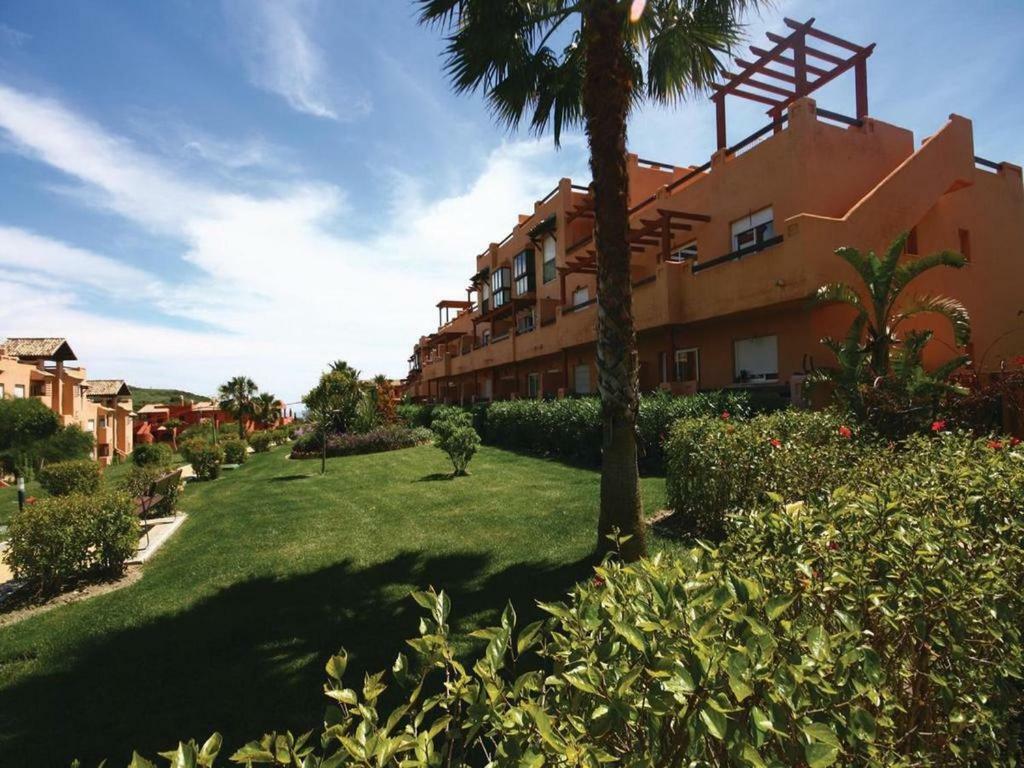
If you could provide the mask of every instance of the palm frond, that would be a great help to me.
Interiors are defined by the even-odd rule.
[[[839,303],[844,303],[854,308],[861,314],[867,314],[860,296],[852,287],[844,283],[836,282],[820,286],[812,297],[812,302],[817,305],[823,305]]]
[[[869,252],[867,256],[862,255],[858,249],[853,247],[846,246],[838,248],[834,251],[836,255],[845,260],[857,273],[865,285],[865,287],[870,289],[874,281],[874,274],[870,258],[874,256],[873,252]]]
[[[966,258],[961,254],[953,251],[945,250],[904,262],[898,266],[891,283],[891,301],[894,302],[911,281],[923,273],[937,267],[944,266],[955,268],[961,268],[967,263]]]
[[[925,295],[913,297],[894,317],[892,323],[893,329],[908,318],[919,314],[928,313],[939,314],[948,320],[952,328],[955,342],[958,346],[962,347],[969,343],[971,335],[971,326],[969,313],[965,306],[959,301],[950,297]]]

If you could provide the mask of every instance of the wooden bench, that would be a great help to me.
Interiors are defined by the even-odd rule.
[[[182,469],[177,469],[154,480],[146,494],[135,499],[136,503],[135,514],[141,520],[147,517],[152,510],[156,507],[175,489],[181,484]],[[144,533],[146,541],[145,548],[149,547],[149,530],[147,526]],[[171,510],[172,514],[176,514],[176,510]]]

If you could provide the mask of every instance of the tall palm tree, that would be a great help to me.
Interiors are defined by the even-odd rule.
[[[245,418],[253,414],[253,399],[257,391],[257,387],[253,380],[245,376],[235,376],[218,388],[219,407],[235,417],[238,425],[239,439],[245,439]]]
[[[608,550],[613,531],[629,537],[621,549],[625,559],[634,559],[646,553],[637,464],[636,421],[638,407],[636,343],[631,291],[628,207],[629,193],[626,161],[627,121],[631,108],[645,99],[669,104],[706,90],[724,70],[720,59],[741,37],[740,14],[759,0],[495,0],[419,0],[421,22],[441,25],[447,31],[447,71],[457,92],[483,91],[498,121],[512,128],[525,121],[539,134],[550,126],[557,146],[563,129],[583,124],[589,144],[595,215],[594,240],[597,250],[598,335],[597,358],[604,429],[598,551]]]
[[[358,381],[360,377],[360,371],[356,369],[344,360],[338,359],[329,364],[329,370],[332,372],[345,374],[355,380]]]
[[[253,399],[253,413],[255,420],[265,426],[270,426],[275,424],[281,418],[281,404],[276,395],[266,392],[262,392]]]

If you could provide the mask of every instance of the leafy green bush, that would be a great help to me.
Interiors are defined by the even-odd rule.
[[[451,604],[444,591],[413,594],[425,611],[418,637],[409,641],[414,660],[400,653],[390,671],[365,676],[361,690],[345,686],[346,652],[327,659],[325,695],[333,702],[321,738],[272,734],[239,749],[232,760],[285,765],[367,765],[386,755],[385,765],[423,764],[482,765],[804,766],[1019,765],[1024,606],[1022,497],[1010,495],[1024,487],[1024,453],[952,437],[921,444],[922,453],[906,455],[909,474],[893,472],[860,493],[844,491],[819,501],[784,504],[777,497],[753,509],[720,549],[699,547],[626,565],[607,563],[574,589],[567,603],[541,604],[549,618],[520,628],[510,605],[498,625],[473,632],[487,647],[467,663],[457,651],[449,624]],[[918,486],[937,458],[951,460],[934,482],[948,490],[938,503]],[[221,747],[216,735],[207,745],[211,755]],[[979,502],[987,506],[983,521],[976,516]],[[396,707],[395,689],[406,692]],[[957,467],[957,458],[978,466]]]
[[[121,490],[90,494],[75,493],[64,496],[44,499],[26,507],[12,518],[9,529],[9,549],[6,558],[16,577],[31,580],[43,592],[49,593],[61,587],[74,577],[94,569],[109,573],[119,573],[136,550],[140,525],[134,514],[133,498]]]
[[[121,481],[120,487],[133,498],[137,498],[149,495],[154,483],[163,477],[169,471],[165,468],[150,465],[145,466],[132,466]],[[162,494],[163,498],[153,509],[153,516],[170,516],[174,513],[181,488],[180,483],[164,490]]]
[[[497,446],[558,457],[595,465],[600,463],[602,436],[600,400],[594,397],[553,400],[517,400],[492,403],[486,412],[486,442]],[[676,397],[663,393],[641,398],[637,425],[641,465],[649,471],[661,470],[664,461],[662,444],[677,419],[728,412],[737,418],[749,415],[749,398],[745,393],[717,391],[684,397]]]
[[[33,452],[39,464],[51,463],[81,459],[90,459],[95,443],[95,439],[92,433],[84,431],[80,426],[73,424],[62,428],[53,434],[35,444]]]
[[[74,493],[92,494],[99,490],[102,478],[100,467],[98,463],[88,459],[81,460],[65,461],[47,465],[37,473],[37,478],[40,484],[48,493],[54,496],[62,496]]]
[[[249,444],[245,441],[236,439],[232,439],[224,442],[222,445],[224,456],[224,462],[228,464],[235,464],[239,465],[245,463],[248,457],[247,449]]]
[[[225,456],[224,449],[219,445],[194,439],[182,444],[181,451],[192,467],[198,479],[203,480],[213,480],[220,476],[221,466],[224,462]]]
[[[467,468],[470,461],[475,454],[480,444],[480,438],[472,424],[472,414],[461,412],[457,414],[452,414],[434,422],[433,429],[437,437],[435,445],[447,454],[453,465],[455,476],[464,476],[468,474]]]
[[[878,440],[847,425],[840,413],[831,411],[811,412],[791,409],[757,416],[747,421],[736,420],[724,413],[718,416],[687,419],[676,422],[666,443],[667,464],[666,487],[669,505],[676,513],[672,522],[684,532],[712,540],[723,538],[727,513],[749,508],[765,499],[773,492],[794,500],[818,499],[849,480],[851,472],[868,471],[868,467],[880,463],[885,452]]]
[[[258,431],[253,433],[249,439],[249,444],[256,453],[261,453],[268,452],[272,443],[277,436],[275,432],[267,431]]]
[[[428,434],[425,440],[423,430],[396,426],[380,427],[364,434],[343,433],[327,435],[327,457],[335,457],[384,452],[417,446],[430,441],[432,436]],[[298,459],[320,458],[322,450],[321,436],[315,432],[310,432],[301,436],[293,443],[291,457]]]
[[[173,455],[170,447],[162,443],[152,443],[148,444],[142,443],[135,446],[131,455],[132,461],[137,467],[150,466],[162,467],[170,465]]]

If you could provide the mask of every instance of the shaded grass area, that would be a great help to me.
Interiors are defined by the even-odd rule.
[[[5,526],[9,523],[12,516],[18,512],[16,487],[12,486],[5,488],[0,488],[0,526]],[[105,467],[103,473],[107,483],[118,484],[131,467],[130,461]],[[26,484],[26,497],[42,498],[48,495],[36,480],[28,480]],[[0,540],[7,538],[0,533]]]
[[[288,461],[286,447],[258,456],[215,482],[190,484],[179,505],[191,516],[176,537],[146,565],[142,581],[117,592],[60,608],[0,630],[0,764],[65,765],[75,755],[90,765],[110,756],[113,765],[127,764],[133,747],[151,755],[186,737],[203,738],[215,729],[225,734],[227,751],[268,730],[306,731],[320,722],[325,701],[321,693],[324,660],[343,645],[350,651],[350,680],[359,687],[363,672],[389,666],[407,638],[416,635],[419,610],[407,596],[411,589],[433,585],[452,594],[455,630],[494,618],[509,599],[525,623],[537,617],[534,600],[559,598],[589,572],[596,525],[599,477],[592,471],[485,447],[472,462],[470,477],[434,482],[448,473],[447,457],[427,446],[382,454],[328,459],[328,474],[319,476],[319,461]],[[647,513],[664,505],[664,481],[656,477],[643,479]]]

